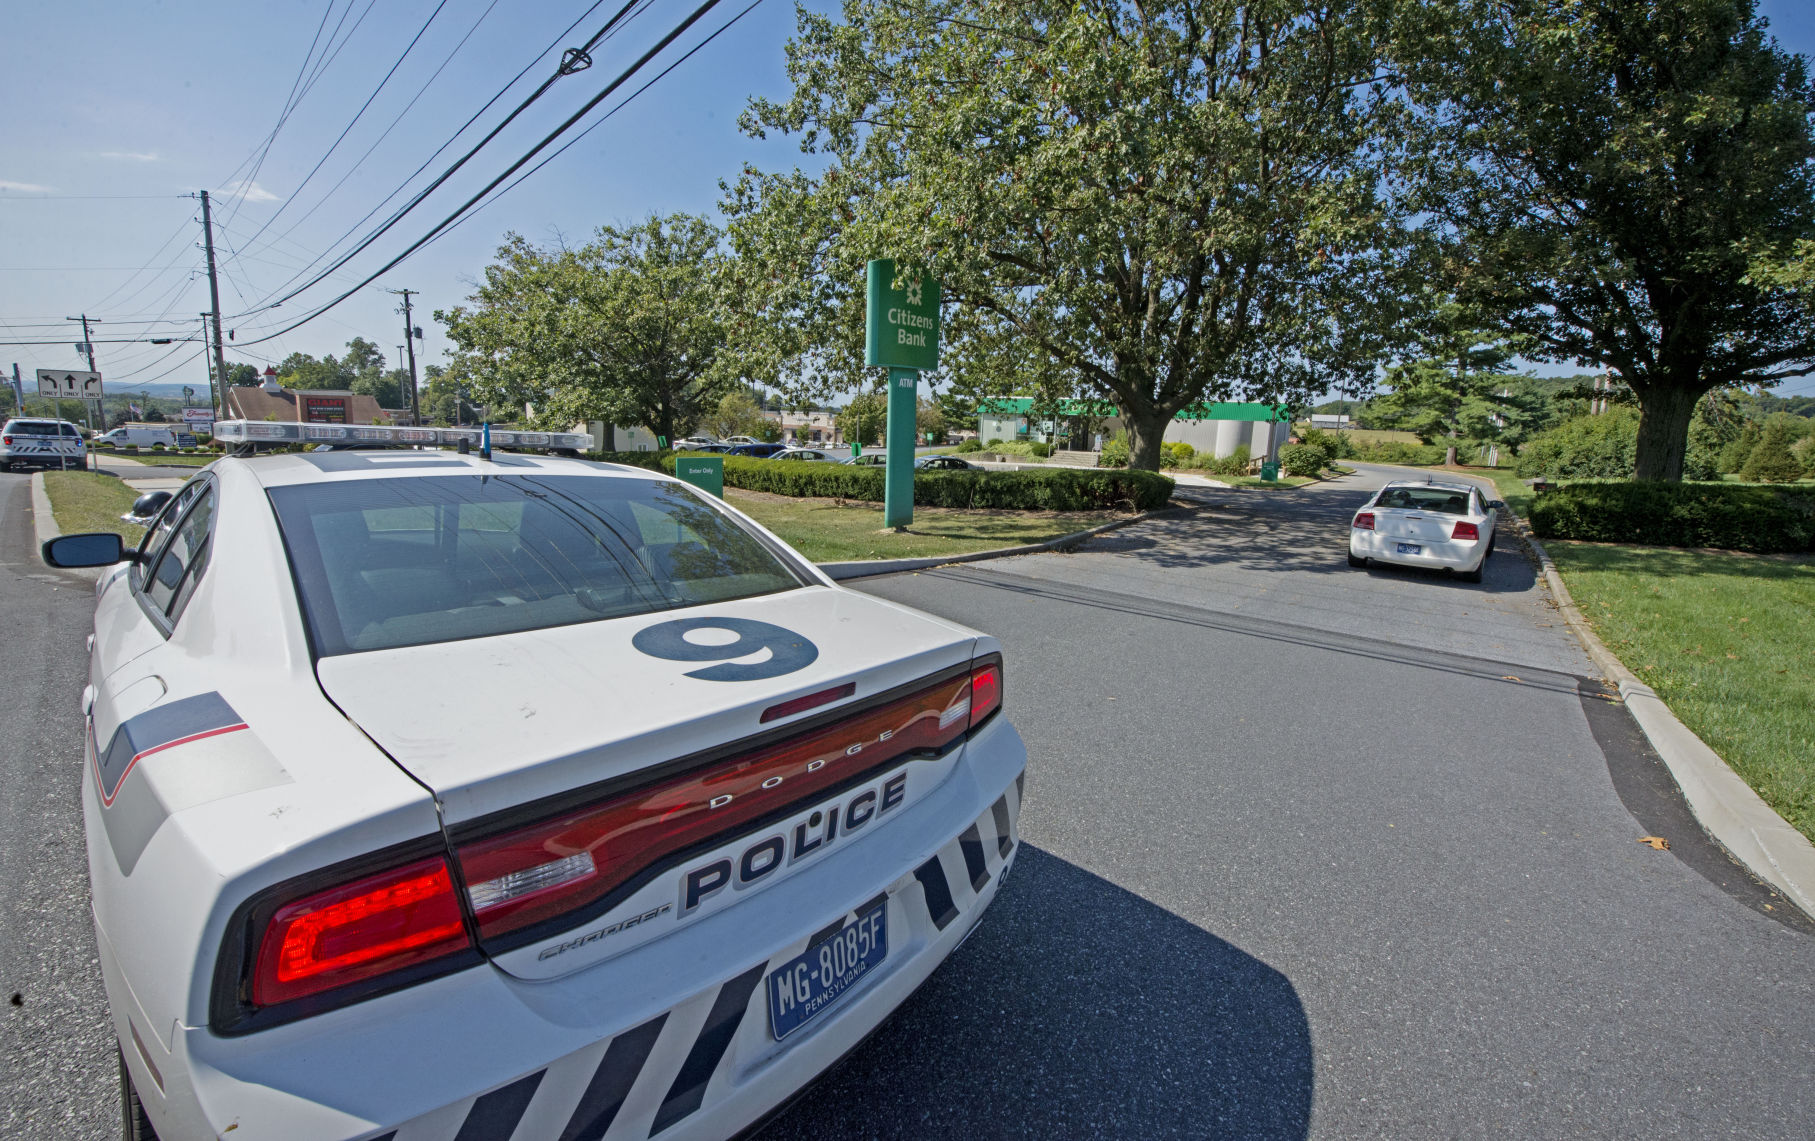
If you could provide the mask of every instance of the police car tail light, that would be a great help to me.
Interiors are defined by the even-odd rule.
[[[973,665],[969,697],[969,727],[978,726],[1001,707],[1003,696],[1002,664],[999,658],[992,658]]]
[[[839,789],[917,753],[939,752],[957,742],[980,718],[976,708],[1000,703],[1000,664],[994,662],[980,669],[947,675],[906,695],[791,735],[705,759],[680,774],[585,800],[525,825],[519,812],[502,830],[480,823],[466,833],[479,835],[468,842],[456,835],[456,853],[483,944],[494,952],[554,934],[608,908],[665,862],[716,838],[728,836]]]
[[[445,859],[432,857],[306,896],[278,907],[265,926],[251,977],[250,998],[258,1006],[273,1006],[379,976],[454,952],[469,950],[471,945]]]
[[[1471,522],[1459,521],[1454,525],[1452,540],[1479,540],[1478,526]]]

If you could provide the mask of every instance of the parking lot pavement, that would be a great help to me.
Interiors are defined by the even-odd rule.
[[[859,588],[991,631],[1005,643],[1007,710],[1029,743],[1023,859],[979,931],[881,1033],[767,1130],[768,1141],[845,1134],[886,1137],[1677,1137],[1806,1135],[1815,1105],[1815,938],[1750,906],[1678,856],[1702,846],[1680,831],[1672,851],[1653,850],[1610,767],[1606,708],[1577,690],[1587,664],[1513,547],[1495,556],[1480,587],[1413,573],[1349,570],[1340,541],[1347,516],[1375,475],[1299,492],[1217,492],[1192,513],[1135,524],[1068,555],[1041,555],[863,580]]]

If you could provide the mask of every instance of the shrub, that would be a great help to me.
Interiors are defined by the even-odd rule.
[[[668,463],[664,469],[663,459],[672,455],[673,451],[658,451],[598,452],[585,452],[583,458],[593,461],[672,471],[673,465]]]
[[[1635,472],[1639,413],[1631,407],[1616,406],[1605,413],[1575,417],[1532,437],[1521,449],[1516,472],[1523,477],[1543,476],[1552,479],[1591,479],[1612,480],[1631,479]]]
[[[1189,443],[1182,441],[1162,443],[1162,447],[1170,450],[1182,466],[1196,456],[1196,449]]]
[[[914,483],[916,506],[934,507],[1066,511],[1130,509],[1147,511],[1163,506],[1170,498],[1174,481],[1156,473],[1058,467],[1049,470],[981,472],[945,471],[916,472]],[[794,463],[727,457],[723,474],[727,486],[794,497],[832,497],[878,503],[884,499],[885,468],[815,463]],[[663,457],[662,468],[672,473],[674,464],[672,455]]]
[[[1538,537],[1669,546],[1710,547],[1757,552],[1815,551],[1815,490],[1703,483],[1599,482],[1570,483],[1547,491],[1533,499],[1528,521]]]
[[[957,446],[955,450],[959,453],[975,453],[983,450],[983,446],[981,442],[974,437],[964,441]]]
[[[1118,436],[1105,442],[1099,455],[1098,466],[1103,468],[1118,467],[1126,467],[1130,461],[1131,451],[1126,436]]]
[[[998,438],[993,438],[986,442],[989,448],[995,448],[1003,444],[1005,442]]]
[[[1338,459],[1351,457],[1354,449],[1351,442],[1339,432],[1329,432],[1308,427],[1295,432],[1302,444],[1317,447],[1325,452],[1327,464],[1332,464]]]
[[[1369,462],[1416,466],[1425,466],[1441,463],[1446,450],[1441,446],[1415,444],[1399,441],[1381,441],[1354,445],[1351,450],[1352,459]]]
[[[1043,442],[1034,442],[1029,445],[1029,454],[1034,457],[1043,459],[1048,457],[1052,454],[1053,448],[1051,444]]]
[[[1302,477],[1315,477],[1322,471],[1327,461],[1326,453],[1321,447],[1305,444],[1293,444],[1282,447],[1279,451],[1279,458],[1282,468],[1287,475]]]
[[[1749,482],[1794,482],[1802,477],[1803,465],[1789,449],[1794,437],[1791,424],[1787,417],[1773,417],[1767,423],[1759,441],[1740,472],[1741,478]]]
[[[1179,460],[1177,454],[1169,447],[1162,444],[1159,455],[1159,461],[1161,468],[1174,468],[1179,466]]]

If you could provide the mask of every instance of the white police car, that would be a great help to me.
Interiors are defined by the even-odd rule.
[[[725,1137],[756,1122],[865,1038],[975,926],[1014,859],[1025,748],[1003,715],[1000,647],[988,636],[836,585],[763,528],[711,498],[657,473],[541,455],[341,450],[221,459],[183,485],[133,552],[112,536],[66,536],[45,545],[52,566],[111,565],[98,584],[84,805],[100,960],[122,1054],[126,1136],[423,1140]],[[237,422],[216,425],[220,440],[447,441],[473,432]],[[498,442],[580,448],[586,437],[525,433]]]
[[[85,443],[79,428],[70,422],[52,418],[13,417],[0,424],[0,471],[10,472],[30,468],[46,469],[83,468],[87,463]]]

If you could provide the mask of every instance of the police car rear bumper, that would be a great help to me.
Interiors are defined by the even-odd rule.
[[[840,859],[824,861],[738,905],[597,966],[550,981],[524,981],[485,966],[293,1024],[226,1040],[199,1028],[180,1028],[168,1056],[128,1057],[149,1113],[163,1136],[220,1136],[236,1124],[244,1137],[431,1141],[479,1136],[515,1139],[721,1138],[755,1123],[856,1046],[917,988],[976,925],[1016,855],[1025,749],[1015,728],[1000,716],[971,739],[948,780]],[[767,973],[807,949],[821,935],[873,906],[886,897],[887,957],[821,1013],[779,1042],[770,1028]],[[141,1078],[146,1061],[158,1061],[163,1092]]]

